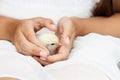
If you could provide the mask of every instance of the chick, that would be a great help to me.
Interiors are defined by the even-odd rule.
[[[50,54],[51,55],[55,54],[57,50],[61,45],[59,39],[55,34],[51,33],[46,33],[42,34],[38,34],[37,37],[41,44],[43,45],[49,50]]]

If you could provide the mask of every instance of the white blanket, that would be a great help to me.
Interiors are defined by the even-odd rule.
[[[73,48],[71,52],[68,60],[59,62],[43,67],[32,58],[27,56],[24,56],[18,53],[17,54],[15,47],[9,42],[0,40],[0,76],[8,76],[15,77],[19,78],[23,80],[40,80],[38,79],[45,80],[68,80],[81,80],[79,79],[86,80],[119,80],[120,78],[120,71],[117,65],[120,60],[120,39],[109,36],[105,36],[93,33],[92,33],[82,37],[78,37],[75,41]]]

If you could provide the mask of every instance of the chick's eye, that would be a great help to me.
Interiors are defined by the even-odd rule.
[[[55,43],[51,43],[51,45],[55,45]]]

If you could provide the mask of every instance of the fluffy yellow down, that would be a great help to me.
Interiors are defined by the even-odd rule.
[[[56,48],[58,48],[60,45],[59,39],[55,34],[49,33],[45,33],[43,34],[37,35],[37,37],[41,44],[43,44],[50,52],[50,54],[55,54]]]

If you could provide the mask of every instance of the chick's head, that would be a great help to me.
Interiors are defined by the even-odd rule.
[[[57,49],[59,48],[61,44],[60,43],[59,38],[54,34],[49,34],[51,33],[47,34],[48,33],[45,34],[37,35],[37,37],[41,44],[45,46],[49,51],[51,55],[55,54]]]

